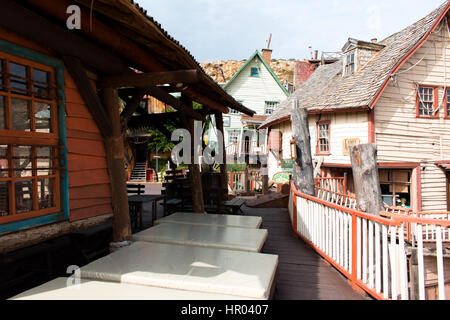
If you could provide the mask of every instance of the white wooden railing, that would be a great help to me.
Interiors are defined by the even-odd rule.
[[[408,224],[415,223],[414,234],[416,241],[419,265],[418,269],[419,279],[419,299],[425,299],[425,267],[423,263],[424,252],[423,247],[424,229],[426,225],[433,225],[436,229],[436,260],[438,277],[439,299],[445,299],[445,286],[442,247],[442,232],[448,232],[450,221],[418,218],[390,213],[386,213],[387,217],[380,217],[362,212],[298,192],[293,184],[291,184],[289,211],[294,232],[309,244],[322,256],[348,278],[353,287],[361,289],[377,299],[407,300],[411,298],[411,277],[408,273],[410,252],[406,250],[411,246],[405,238],[405,229]]]

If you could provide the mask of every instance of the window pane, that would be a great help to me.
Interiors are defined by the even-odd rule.
[[[38,182],[38,195],[39,209],[42,209],[51,208],[55,206],[54,201],[54,179],[39,179]]]
[[[32,176],[32,161],[31,157],[32,153],[32,148],[29,146],[15,146],[14,149],[14,161],[15,177],[28,177]]]
[[[36,132],[40,132],[49,133],[51,132],[51,125],[50,121],[51,115],[51,107],[50,105],[45,103],[36,102],[34,103],[35,119],[35,124]]]
[[[37,97],[45,99],[49,99],[50,97],[50,93],[48,84],[49,82],[49,74],[48,72],[37,69],[33,69],[33,78],[34,92],[34,96]]]
[[[37,175],[51,175],[54,171],[50,169],[52,166],[52,148],[50,147],[38,147],[36,148],[37,156]]]
[[[24,213],[32,211],[33,207],[33,184],[32,180],[25,180],[21,181],[15,181],[15,190],[16,212],[17,214]]]
[[[11,102],[13,122],[13,130],[22,131],[30,131],[31,129],[30,112],[30,108],[29,101],[21,99],[11,98]]]
[[[6,128],[6,97],[0,96],[0,130],[5,130]]]
[[[11,62],[9,64],[10,81],[11,91],[13,93],[28,95],[27,71],[27,67],[22,65]]]
[[[9,182],[0,182],[0,217],[8,216],[9,214]]]
[[[259,69],[257,68],[251,68],[251,76],[254,77],[258,77],[259,75]]]
[[[450,117],[450,89],[447,89],[447,116]]]
[[[6,145],[0,145],[0,178],[5,177],[9,177],[9,172],[10,171],[4,170],[9,168],[9,163],[7,158],[8,154],[8,146]]]

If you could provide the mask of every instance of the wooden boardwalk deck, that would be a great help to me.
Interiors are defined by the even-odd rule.
[[[246,215],[261,216],[263,220],[262,228],[268,229],[269,235],[267,240],[263,248],[263,252],[273,254],[279,255],[279,261],[277,287],[274,298],[276,300],[367,300],[371,298],[362,295],[352,289],[348,283],[346,278],[335,269],[327,264],[316,252],[293,234],[287,209],[278,208],[276,209],[251,208],[243,206],[242,208]]]
[[[274,298],[276,300],[367,300],[371,298],[362,295],[352,289],[345,277],[340,274],[337,270],[327,264],[314,250],[309,247],[300,239],[294,236],[291,227],[287,209],[279,208],[249,208],[244,205],[242,208],[245,215],[260,216],[263,218],[262,228],[268,229],[269,235],[262,252],[279,255],[279,262],[277,284],[277,288]],[[143,226],[146,228],[151,227],[151,205],[144,205]],[[157,216],[162,218],[162,206],[158,204],[158,211]]]

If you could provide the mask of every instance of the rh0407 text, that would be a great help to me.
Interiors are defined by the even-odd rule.
[[[209,316],[209,319],[213,317],[215,313],[223,314],[224,313],[228,315],[265,315],[268,309],[268,305],[237,305],[239,304],[231,305],[225,305],[225,308],[208,307],[196,306],[189,304],[189,305],[181,308],[181,315],[204,315]]]

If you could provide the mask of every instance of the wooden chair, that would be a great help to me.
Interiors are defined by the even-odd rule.
[[[131,226],[132,230],[136,230],[138,226],[138,208],[134,205],[130,203],[129,205],[129,209]],[[133,195],[141,195],[145,193],[145,185],[139,184],[127,184],[127,192],[128,196]]]
[[[145,193],[145,185],[139,184],[127,184],[127,192],[129,196],[132,195],[140,195]]]

